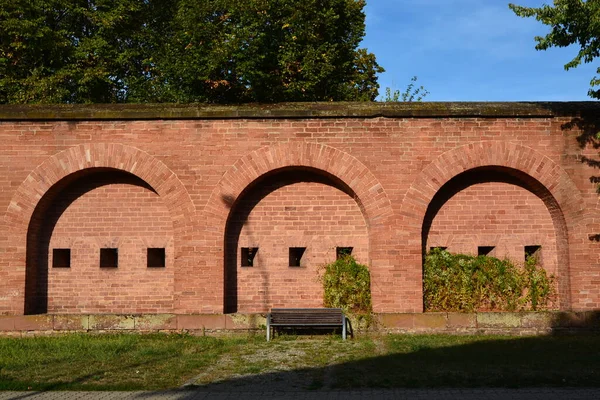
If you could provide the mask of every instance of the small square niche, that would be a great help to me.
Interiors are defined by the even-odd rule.
[[[70,268],[71,258],[71,249],[65,248],[54,248],[52,256],[52,268]]]
[[[300,267],[301,265],[301,260],[306,249],[306,247],[290,247],[289,250],[289,266],[292,267]]]
[[[166,264],[166,253],[165,248],[147,248],[147,268],[165,268]]]
[[[241,249],[241,266],[244,267],[253,267],[254,263],[255,257],[259,249],[258,247],[244,247],[242,248]]]
[[[493,255],[493,252],[495,248],[495,246],[478,246],[478,253],[477,251],[478,256],[489,256]]]
[[[354,247],[336,247],[336,259],[339,259],[352,254],[353,248]]]
[[[432,246],[431,248],[430,246],[430,251],[439,250],[439,251],[443,251],[447,250],[447,247],[441,246]]]
[[[100,268],[118,268],[118,248],[100,248]]]
[[[525,262],[528,258],[533,257],[535,258],[539,261],[537,262],[541,261],[541,245],[532,245],[528,246],[524,246],[524,254]]]

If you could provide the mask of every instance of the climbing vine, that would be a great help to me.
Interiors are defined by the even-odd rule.
[[[453,311],[468,312],[489,310],[502,311],[540,310],[554,307],[556,294],[555,287],[555,278],[538,265],[536,257],[529,257],[521,267],[510,261],[487,256],[473,256],[461,254],[453,254],[445,250],[433,249],[425,258],[423,279],[424,289],[424,305],[426,311]]]
[[[353,315],[370,315],[372,311],[370,284],[370,275],[367,266],[360,264],[350,255],[343,255],[335,261],[321,267],[319,277],[324,289],[324,307],[342,308],[345,313]]]

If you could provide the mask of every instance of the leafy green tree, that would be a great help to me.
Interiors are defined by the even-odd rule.
[[[160,2],[133,0],[112,1],[108,0],[0,0],[0,103],[67,103],[120,102],[145,91],[144,86],[147,80],[148,56],[151,52],[152,37],[160,34],[157,17],[161,17],[168,11],[159,6]]]
[[[372,54],[357,47],[364,36],[364,0],[188,0],[165,1],[151,0],[0,0],[0,103],[197,102],[228,103],[251,102],[373,100],[378,94],[377,73],[383,71]]]
[[[550,33],[542,37],[535,37],[537,50],[545,50],[552,47],[566,47],[572,45],[576,45],[580,47],[578,54],[564,66],[566,70],[579,66],[582,62],[587,63],[591,62],[600,55],[600,0],[554,0],[554,6],[544,5],[540,7],[524,7],[509,3],[509,7],[520,17],[534,17],[543,24],[551,27]],[[593,89],[600,85],[600,79],[596,76],[590,81],[591,87],[588,93],[589,97],[600,99],[600,89]],[[600,67],[596,71],[600,75]]]

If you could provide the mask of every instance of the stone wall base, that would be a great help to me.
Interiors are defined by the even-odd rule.
[[[265,332],[266,322],[264,314],[143,314],[139,315],[105,314],[47,314],[43,315],[11,316],[0,316],[0,336],[18,336],[47,335],[74,332],[107,333],[130,332],[146,333],[157,332],[170,333],[215,334],[254,333]],[[357,335],[386,333],[475,334],[531,335],[542,334],[592,332],[600,332],[600,311],[585,311],[583,312],[544,312],[494,313],[489,312],[475,313],[410,313],[376,314],[373,322],[369,328],[354,322],[354,331]]]

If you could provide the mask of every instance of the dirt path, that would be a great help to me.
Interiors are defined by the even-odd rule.
[[[185,387],[203,387],[213,390],[230,390],[238,388],[250,391],[264,390],[265,386],[274,391],[286,390],[331,389],[336,379],[335,364],[352,359],[354,355],[360,354],[364,357],[364,344],[334,340],[309,338],[311,339],[279,340],[259,345],[259,349],[252,352],[245,352],[244,349],[228,354],[200,374],[187,381]]]

